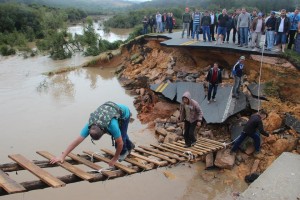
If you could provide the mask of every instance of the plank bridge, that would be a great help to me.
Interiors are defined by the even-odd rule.
[[[184,148],[184,141],[179,141],[170,143],[166,143],[158,145],[151,144],[150,146],[140,146],[134,149],[124,162],[115,164],[115,169],[107,170],[100,165],[102,163],[108,163],[114,154],[115,153],[107,149],[101,149],[102,153],[87,151],[83,151],[84,154],[77,155],[70,153],[64,163],[50,164],[49,160],[55,156],[46,151],[37,151],[38,154],[47,159],[42,161],[31,161],[20,154],[9,155],[7,156],[15,162],[4,164],[0,164],[0,196],[40,189],[51,187],[56,188],[65,186],[67,184],[83,181],[95,182],[100,181],[104,181],[150,170],[158,168],[177,164],[182,162],[197,161],[201,160],[206,155],[224,148],[222,143],[212,140],[204,138],[198,138],[196,145],[190,148]],[[19,171],[22,170],[26,170],[38,178],[38,180],[29,181],[18,183],[9,176],[9,172]],[[44,169],[58,166],[61,167],[72,173],[71,174],[59,177],[54,176]],[[86,171],[75,165],[83,165],[89,168],[90,170]]]

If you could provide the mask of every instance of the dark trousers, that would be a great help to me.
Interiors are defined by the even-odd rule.
[[[211,98],[211,94],[213,91],[212,99],[216,99],[215,98],[217,92],[218,84],[213,84],[209,83],[208,92],[208,100],[209,102]]]
[[[197,126],[197,121],[196,121],[192,123],[191,123],[187,121],[185,121],[184,134],[185,143],[188,147],[189,146],[193,143],[196,142],[195,132],[196,124]]]
[[[237,32],[237,29],[236,28],[233,28],[233,36],[232,39],[233,39],[233,43],[235,43],[236,42],[236,34],[238,35],[238,40],[237,40],[238,44],[240,44],[240,34]],[[238,34],[237,33],[238,33]]]
[[[229,40],[231,29],[227,28],[226,31],[226,41],[229,42]],[[225,39],[224,40],[225,42]]]
[[[123,141],[123,147],[121,152],[120,155],[124,154],[128,149],[129,152],[132,148],[132,143],[129,138],[127,133],[129,121],[130,121],[130,117],[127,119],[122,120],[120,127],[119,127],[121,132],[121,136]],[[117,145],[116,146],[117,148]]]
[[[292,45],[296,42],[295,41],[296,30],[290,30],[288,36],[289,40],[287,49],[291,49]]]
[[[215,30],[214,32],[215,28],[215,26],[216,25],[212,24],[210,26],[210,32],[212,41],[215,41],[215,36],[214,38]]]
[[[234,143],[233,147],[232,147],[231,151],[236,152],[239,147],[246,138],[246,137],[250,137],[252,138],[254,142],[255,150],[257,152],[259,152],[260,148],[260,138],[259,133],[255,132],[257,133],[249,134],[249,135],[243,132],[241,134]]]
[[[190,24],[188,32],[188,36],[192,36],[193,30],[193,20]]]

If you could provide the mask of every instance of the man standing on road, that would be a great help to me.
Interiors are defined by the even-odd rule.
[[[75,148],[89,135],[90,135],[93,143],[94,140],[98,140],[106,133],[110,134],[113,140],[115,140],[116,150],[115,154],[108,164],[110,167],[114,166],[117,161],[121,162],[128,156],[135,145],[131,142],[127,134],[128,125],[130,120],[130,111],[128,107],[124,105],[114,103],[109,101],[103,104],[96,109],[90,116],[88,123],[85,125],[80,134],[67,148],[61,155],[55,158],[51,159],[50,163],[53,164],[59,162],[64,162],[66,156]]]
[[[294,44],[295,40],[295,36],[297,32],[298,26],[298,22],[300,22],[300,17],[299,10],[297,7],[294,12],[289,15],[289,19],[291,23],[290,32],[289,30],[288,39],[289,39],[288,46],[288,47],[286,48],[291,49],[293,44]]]
[[[279,47],[281,43],[281,50],[284,54],[286,45],[287,40],[287,36],[288,36],[291,24],[289,19],[286,15],[286,11],[287,10],[283,9],[281,11],[281,16],[277,18],[275,28],[275,34],[277,38],[277,42],[276,42]]]
[[[245,56],[241,56],[237,63],[234,66],[232,72],[234,79],[234,85],[232,91],[232,97],[238,99],[239,97],[241,82],[241,81],[243,74],[243,70],[244,66]]]
[[[251,20],[250,15],[251,14],[247,13],[245,8],[242,8],[242,11],[238,18],[237,25],[237,30],[239,31],[240,37],[240,43],[239,47],[241,47],[245,46],[247,49],[248,45],[248,33],[250,25]]]
[[[220,43],[221,44],[225,43],[224,42],[224,39],[226,35],[226,25],[229,19],[228,15],[227,14],[227,10],[225,9],[223,9],[222,12],[223,13],[218,16],[218,26],[217,33],[216,44],[215,42],[216,46],[218,44],[219,36],[221,40]]]
[[[215,38],[214,33],[215,35],[215,27],[217,23],[217,17],[213,11],[211,11],[210,17],[211,17],[210,32],[212,41],[216,41]]]
[[[233,36],[232,38],[234,45],[236,41],[236,35],[237,35],[237,45],[240,45],[240,34],[237,34],[238,33],[237,25],[238,21],[238,18],[241,12],[241,10],[240,9],[236,9],[236,10],[233,17],[233,25],[234,23],[233,30]]]
[[[184,36],[185,29],[187,32],[187,38],[189,38],[189,31],[191,19],[191,14],[189,12],[189,8],[187,8],[189,7],[185,8],[185,12],[182,16],[183,26],[182,35],[182,39]]]
[[[260,47],[260,45],[261,37],[265,30],[265,22],[263,18],[262,19],[262,15],[261,11],[258,15],[258,17],[254,18],[253,22],[252,22],[250,30],[251,30],[252,38],[251,44],[251,48],[255,48],[255,47],[259,49]]]
[[[275,26],[276,22],[275,13],[276,12],[272,11],[271,14],[266,23],[266,34],[267,42],[267,46],[266,50],[268,51],[272,51],[274,45],[275,39],[274,41],[275,31]]]
[[[209,71],[206,78],[206,82],[207,80],[209,84],[208,89],[208,103],[210,103],[211,98],[211,94],[213,91],[212,100],[212,101],[216,102],[216,96],[218,85],[218,84],[222,83],[222,73],[220,69],[218,67],[218,63],[214,63],[214,65]]]
[[[209,16],[209,12],[207,11],[205,11],[204,15],[201,20],[201,25],[203,32],[203,41],[206,42],[206,36],[208,40],[210,42],[211,42],[210,27],[211,21],[211,17]]]

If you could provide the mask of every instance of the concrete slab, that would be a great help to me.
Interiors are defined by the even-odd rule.
[[[265,85],[266,84],[261,84],[259,88],[259,85],[255,83],[252,83],[247,86],[253,97],[258,98],[258,94],[260,97],[260,99],[267,100],[266,96],[267,96],[264,91]],[[259,95],[258,93],[259,90]]]
[[[255,200],[280,199],[295,200],[300,199],[300,155],[287,152],[285,152],[272,163],[270,167],[251,184],[241,195],[238,199],[243,200]]]
[[[184,92],[189,91],[191,94],[192,99],[196,100],[199,104],[200,106],[201,104],[201,103],[205,98],[205,93],[203,83],[185,82],[177,82],[177,102],[181,103],[182,101],[182,97],[184,93]]]
[[[246,96],[249,103],[251,109],[258,111],[259,105],[261,102],[258,101],[262,101],[256,98],[251,97],[253,96],[248,95]]]
[[[286,125],[291,128],[298,132],[300,135],[300,121],[298,119],[291,115],[287,113],[285,119],[285,125]]]
[[[205,50],[210,49],[212,50],[227,51],[239,53],[247,53],[245,52],[252,54],[261,55],[262,54],[261,50],[258,49],[254,50],[250,48],[240,47],[239,47],[231,42],[227,44],[227,43],[215,45],[215,42],[203,42],[202,39],[203,37],[201,33],[199,37],[201,41],[195,41],[191,39],[183,38],[181,38],[181,32],[173,32],[175,33],[155,34],[151,34],[144,36],[147,38],[155,38],[162,37],[168,39],[165,41],[161,42],[161,45],[165,46],[174,47],[185,47],[201,49]],[[280,53],[279,52],[269,51],[264,51],[264,55],[269,56],[276,56]]]

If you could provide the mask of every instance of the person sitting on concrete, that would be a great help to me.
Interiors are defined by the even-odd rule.
[[[232,97],[238,99],[239,97],[241,82],[241,81],[243,74],[243,70],[244,66],[245,56],[241,56],[237,63],[234,66],[232,72],[234,79],[234,85],[232,91]]]
[[[195,145],[196,141],[195,132],[196,126],[200,127],[202,121],[203,113],[198,102],[192,99],[191,100],[191,96],[190,92],[186,91],[183,95],[182,98],[182,102],[180,106],[180,113],[179,120],[180,122],[184,122],[184,131],[185,147],[187,148],[192,146]]]
[[[255,154],[258,154],[260,151],[260,147],[261,141],[259,133],[263,134],[264,136],[269,137],[269,133],[268,133],[264,130],[262,120],[266,118],[267,117],[267,113],[263,110],[261,110],[257,113],[252,115],[249,120],[246,124],[244,128],[242,133],[240,135],[236,140],[231,150],[231,153],[235,153],[239,147],[246,138],[246,137],[250,137],[253,139],[255,148]]]
[[[214,63],[214,65],[209,71],[206,78],[206,82],[207,80],[209,84],[208,89],[208,103],[212,102],[211,101],[211,94],[213,91],[212,100],[212,101],[216,102],[216,96],[218,85],[218,84],[222,83],[222,73],[220,69],[218,67],[218,63]]]
[[[113,144],[115,139],[116,147],[116,151],[113,157],[108,164],[110,167],[114,166],[117,161],[121,162],[128,156],[135,145],[131,142],[127,134],[128,125],[130,120],[130,111],[128,107],[124,105],[114,103],[109,101],[103,104],[96,109],[90,116],[88,123],[85,125],[80,134],[67,148],[60,156],[51,159],[50,163],[53,164],[59,162],[63,163],[67,155],[75,148],[89,135],[90,135],[93,143],[94,140],[98,140],[106,133],[112,136]]]

